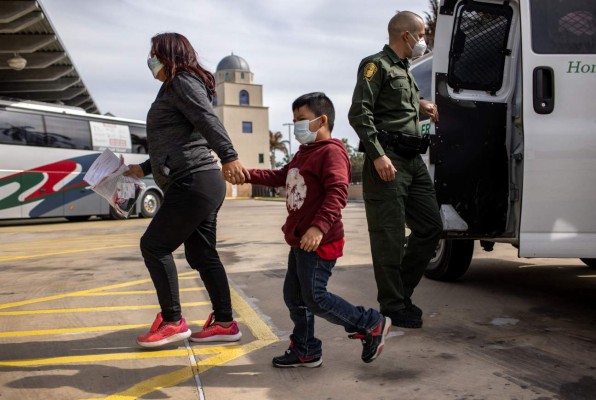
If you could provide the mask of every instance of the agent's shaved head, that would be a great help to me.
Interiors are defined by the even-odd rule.
[[[388,24],[388,30],[390,39],[398,37],[399,34],[406,31],[413,32],[418,32],[420,28],[420,24],[424,24],[424,20],[418,15],[412,12],[408,11],[403,11],[398,13],[392,17]]]

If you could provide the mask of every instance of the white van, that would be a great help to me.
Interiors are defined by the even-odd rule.
[[[455,280],[467,271],[473,254],[474,240],[480,240],[485,250],[491,250],[495,242],[505,242],[517,247],[519,257],[581,258],[589,267],[596,268],[596,0],[517,0],[503,1],[441,0],[433,53],[413,65],[414,76],[432,64],[432,97],[439,109],[440,121],[431,127],[432,143],[429,153],[429,168],[434,180],[444,222],[444,238],[426,272],[427,277],[442,280]],[[425,84],[417,76],[420,87]]]

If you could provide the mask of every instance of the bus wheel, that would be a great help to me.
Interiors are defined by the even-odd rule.
[[[147,218],[151,218],[155,215],[161,204],[161,197],[156,191],[150,190],[144,193],[141,204],[140,216]]]
[[[596,258],[580,258],[581,261],[589,267],[593,269],[596,269]]]
[[[434,280],[445,281],[454,281],[464,275],[468,269],[472,259],[474,248],[474,240],[453,240],[441,239],[433,256],[429,263],[425,272],[426,277]]]
[[[127,218],[125,217],[119,213],[112,207],[110,207],[110,213],[109,215],[110,219],[115,220],[122,220]]]

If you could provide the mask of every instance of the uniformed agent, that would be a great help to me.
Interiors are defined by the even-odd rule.
[[[374,270],[381,313],[391,318],[393,325],[410,328],[420,328],[422,324],[422,310],[413,304],[411,298],[436,247],[442,231],[442,223],[432,181],[420,154],[426,152],[427,142],[420,134],[419,123],[419,112],[428,115],[434,123],[439,119],[436,105],[429,101],[420,99],[418,87],[409,69],[409,59],[421,56],[426,51],[424,22],[421,17],[411,12],[403,11],[392,17],[388,25],[389,43],[380,52],[362,60],[358,69],[358,75],[348,119],[361,140],[361,148],[366,154],[363,170],[363,194],[369,232]],[[411,231],[406,248],[405,223]]]

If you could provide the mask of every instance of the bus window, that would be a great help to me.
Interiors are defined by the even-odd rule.
[[[46,146],[52,147],[76,149],[91,150],[91,134],[88,122],[83,120],[59,117],[44,116],[46,124],[47,140]]]
[[[147,154],[148,150],[146,135],[146,129],[143,127],[131,125],[130,127],[130,131],[132,143],[132,153]]]
[[[0,110],[0,143],[7,144],[16,144],[38,146],[44,146],[45,138],[42,119],[40,115]]]

